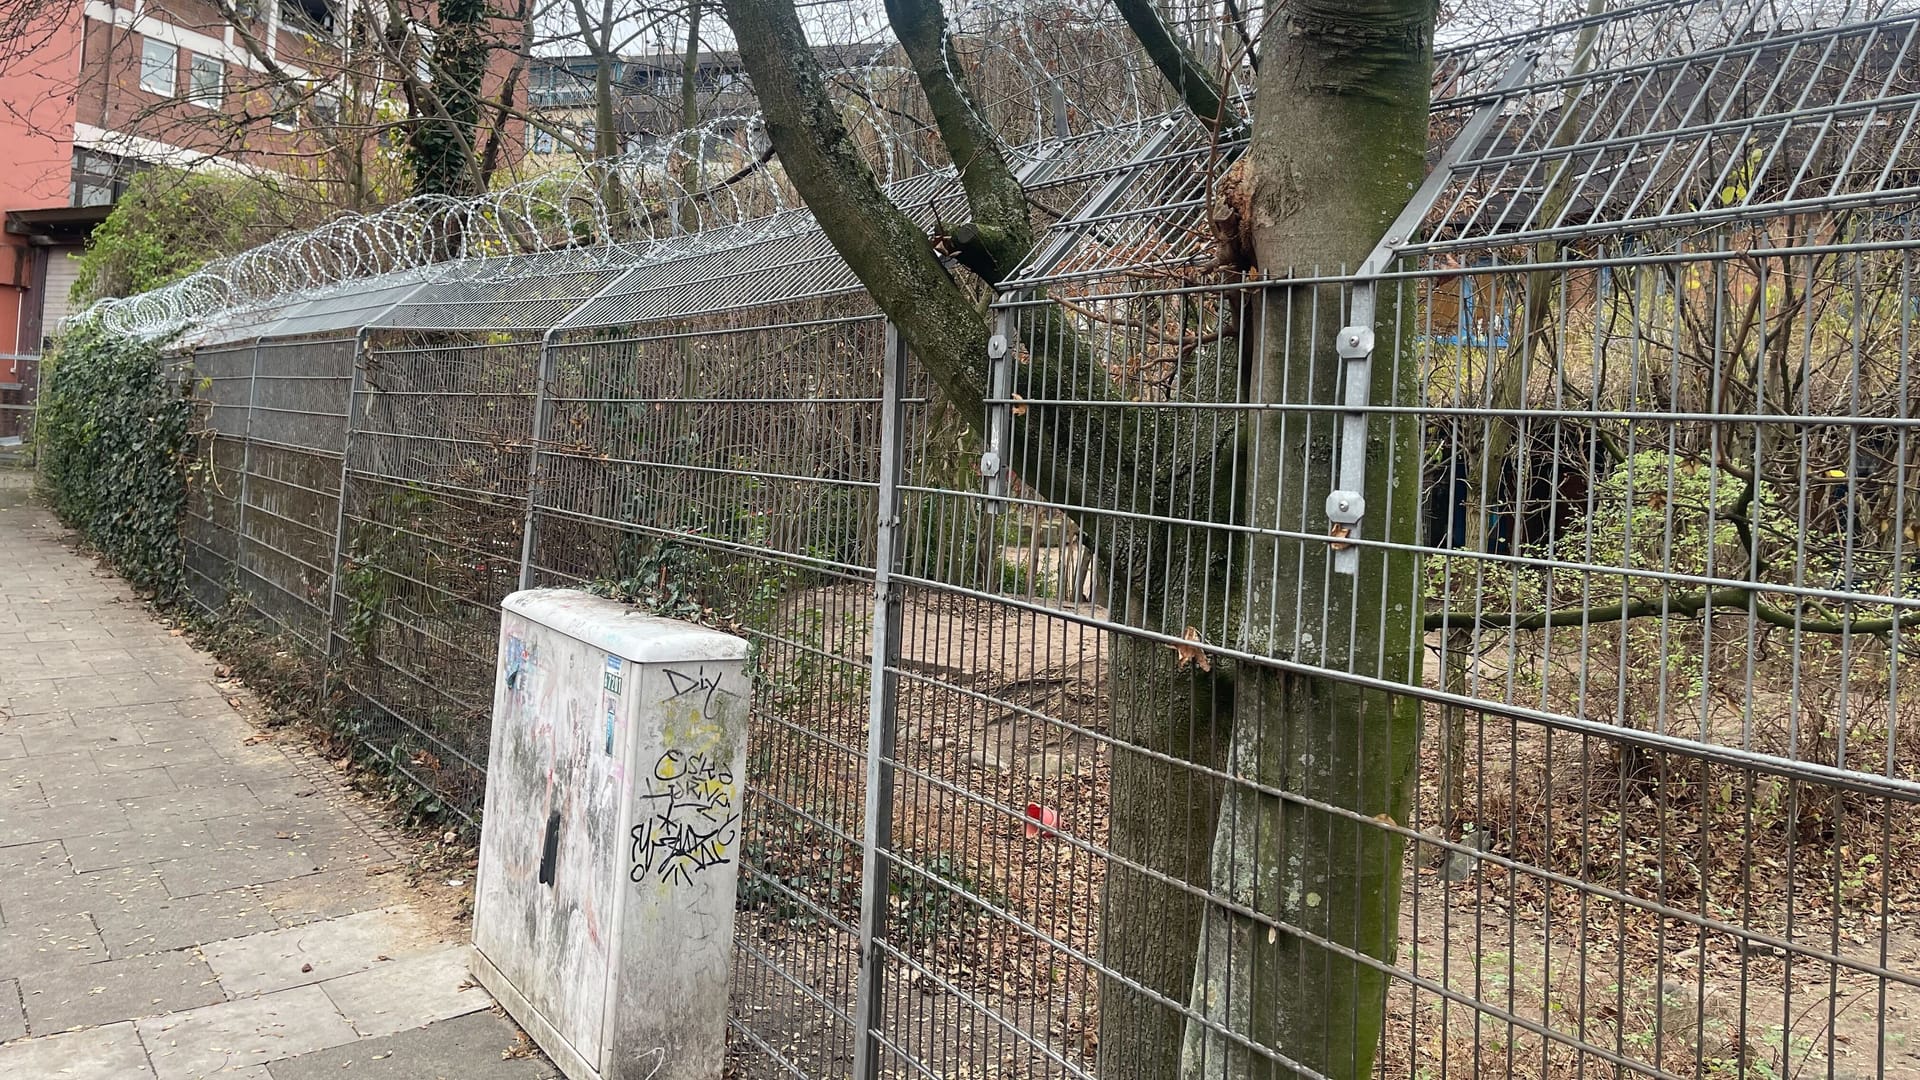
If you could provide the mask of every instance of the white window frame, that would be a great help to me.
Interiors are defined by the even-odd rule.
[[[557,143],[553,133],[545,127],[529,124],[529,151],[536,154],[551,154],[557,151]]]
[[[277,130],[290,131],[297,130],[299,126],[299,97],[290,88],[280,84],[272,84],[268,90],[270,115],[269,120],[270,126]]]
[[[307,108],[307,119],[310,124],[324,124],[329,127],[339,127],[342,103],[340,96],[325,90],[316,90],[312,95]]]
[[[164,97],[173,97],[177,91],[179,68],[179,50],[177,46],[151,37],[143,36],[142,41],[139,85],[142,90]],[[164,86],[160,79],[164,71]],[[159,58],[164,51],[164,62]]]
[[[208,109],[219,109],[224,102],[226,89],[226,63],[216,57],[196,53],[189,56],[188,69],[188,100],[195,104]],[[197,84],[199,74],[204,71],[212,71],[214,79],[210,92],[206,92]]]

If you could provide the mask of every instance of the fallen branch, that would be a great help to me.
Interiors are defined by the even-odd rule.
[[[1439,611],[1425,615],[1425,630],[1494,628],[1530,630],[1626,621],[1649,617],[1694,616],[1710,609],[1733,608],[1744,610],[1764,623],[1786,629],[1825,634],[1885,635],[1899,628],[1920,627],[1920,610],[1906,610],[1887,617],[1862,618],[1830,617],[1814,619],[1758,600],[1760,588],[1729,587],[1602,606],[1527,612],[1504,611],[1494,612]]]

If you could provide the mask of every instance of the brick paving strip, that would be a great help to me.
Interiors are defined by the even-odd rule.
[[[153,619],[122,581],[70,550],[53,516],[30,501],[19,473],[0,474],[0,548],[9,554],[0,578],[0,1077],[73,1080],[305,1080],[346,1076],[366,1080],[543,1080],[556,1074],[543,1059],[511,1055],[519,1032],[469,978],[459,929],[412,902],[399,876],[367,873],[398,861],[400,846],[293,736],[263,740],[215,683],[215,662]]]

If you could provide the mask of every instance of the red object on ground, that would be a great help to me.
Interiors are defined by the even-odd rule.
[[[1053,835],[1052,827],[1057,826],[1059,821],[1058,810],[1035,803],[1029,803],[1026,808],[1026,816],[1028,820],[1025,826],[1025,834],[1030,839]]]

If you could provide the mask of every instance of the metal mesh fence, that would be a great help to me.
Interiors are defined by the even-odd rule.
[[[1910,366],[1914,305],[1912,17],[1815,30],[1783,15],[1674,2],[1444,52],[1435,171],[1365,265],[1243,280],[1212,267],[1207,185],[1235,152],[1174,118],[1031,150],[1022,167],[1051,210],[1036,257],[997,301],[983,416],[942,400],[817,231],[746,230],[752,241],[629,266],[383,286],[378,303],[319,302],[272,318],[307,338],[210,336],[192,358],[204,435],[186,527],[193,594],[211,610],[235,596],[332,663],[360,739],[456,813],[478,815],[500,597],[523,585],[580,585],[735,629],[753,643],[754,713],[731,1030],[738,1076],[1901,1076],[1914,1069],[1916,724],[1907,697],[1920,574]],[[955,207],[948,178],[910,180],[915,212]]]
[[[797,301],[778,310],[719,313],[609,330],[569,331],[551,346],[552,377],[535,494],[530,566],[535,584],[601,583],[671,614],[720,619],[749,638],[754,690],[741,902],[745,933],[737,939],[734,1022],[747,1075],[843,1074],[852,1060],[861,889],[878,457],[885,325],[860,293]]]

